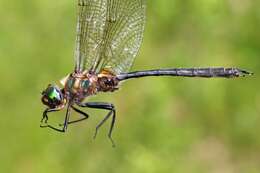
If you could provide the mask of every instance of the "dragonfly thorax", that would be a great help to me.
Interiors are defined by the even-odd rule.
[[[66,97],[71,99],[72,98],[76,99],[77,101],[81,101],[86,97],[90,95],[93,95],[97,93],[97,86],[96,88],[97,80],[97,76],[86,73],[73,73],[71,74],[65,78],[64,86],[64,90]]]
[[[77,73],[73,73],[68,76],[65,80],[64,87],[65,95],[70,98],[73,97],[79,101],[82,101],[85,97],[97,94],[97,92],[112,92],[117,89],[118,83],[118,79],[117,81],[116,76],[111,73],[109,73],[106,71],[102,71],[102,72],[98,74],[88,73],[90,72]]]

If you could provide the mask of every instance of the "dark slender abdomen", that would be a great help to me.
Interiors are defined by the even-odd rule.
[[[203,78],[217,77],[230,78],[239,77],[247,75],[251,75],[252,73],[236,68],[226,68],[220,67],[222,68],[183,68],[163,69],[152,70],[142,71],[137,71],[128,73],[124,73],[117,75],[117,79],[120,81],[132,78],[136,78],[150,76],[173,76],[192,77],[205,77]]]

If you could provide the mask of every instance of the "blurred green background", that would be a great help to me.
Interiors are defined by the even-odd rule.
[[[138,70],[165,67],[206,67],[210,66],[239,67],[253,71],[256,75],[252,77],[236,79],[206,79],[161,77],[155,78],[146,78],[129,81],[124,83],[118,92],[101,94],[89,100],[94,101],[103,101],[115,103],[117,110],[117,120],[113,135],[118,147],[112,148],[107,136],[109,123],[102,127],[95,141],[92,138],[96,124],[106,115],[104,111],[87,110],[92,116],[86,121],[75,125],[71,125],[67,133],[63,134],[47,129],[43,129],[39,127],[42,112],[44,108],[40,100],[40,93],[49,83],[56,82],[61,78],[72,71],[74,64],[73,58],[75,38],[76,10],[76,0],[33,0],[14,1],[0,0],[0,77],[1,81],[0,90],[0,172],[11,173],[40,173],[53,172],[57,173],[82,172],[106,172],[146,173],[169,172],[214,173],[260,173],[260,96],[258,75],[260,71],[260,2],[253,0],[148,0],[147,9],[147,20],[144,41],[132,70]],[[63,120],[65,111],[51,115],[51,122],[57,123]]]

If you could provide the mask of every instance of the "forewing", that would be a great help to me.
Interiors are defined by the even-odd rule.
[[[132,64],[140,46],[142,40],[145,20],[145,0],[79,0],[78,7],[78,18],[77,27],[76,48],[75,54],[76,60],[76,65],[75,70],[77,71],[90,70],[98,73],[105,68],[110,70],[117,74],[128,71]]]
[[[104,34],[101,51],[100,60],[95,67],[95,71],[98,72],[104,68],[112,70],[115,74],[119,74],[122,72],[126,72],[130,69],[140,47],[142,41],[144,29],[145,19],[145,0],[110,0],[108,4],[106,26],[104,32]]]
[[[104,33],[106,21],[107,11],[107,0],[78,0],[78,10],[77,8],[78,13],[77,26],[76,33],[77,33],[76,37],[75,60],[75,71],[81,72],[86,69],[90,69],[98,60],[100,52],[100,46],[99,46],[102,41]]]

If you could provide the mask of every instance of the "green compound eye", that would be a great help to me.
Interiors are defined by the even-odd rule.
[[[81,84],[81,87],[85,89],[87,89],[89,86],[89,82],[90,84],[89,80],[83,80]]]
[[[62,98],[61,97],[61,93],[60,95],[59,89],[53,86],[51,86],[47,88],[45,92],[45,94],[49,99],[54,100],[61,100]]]
[[[57,86],[49,85],[46,90],[45,89],[42,93],[42,100],[43,104],[44,104],[50,107],[50,108],[54,108],[62,104],[63,104],[63,95],[61,91]]]
[[[56,88],[52,88],[52,91],[49,93],[48,94],[49,98],[53,100],[55,98],[60,98],[59,95],[59,93],[54,89]]]

